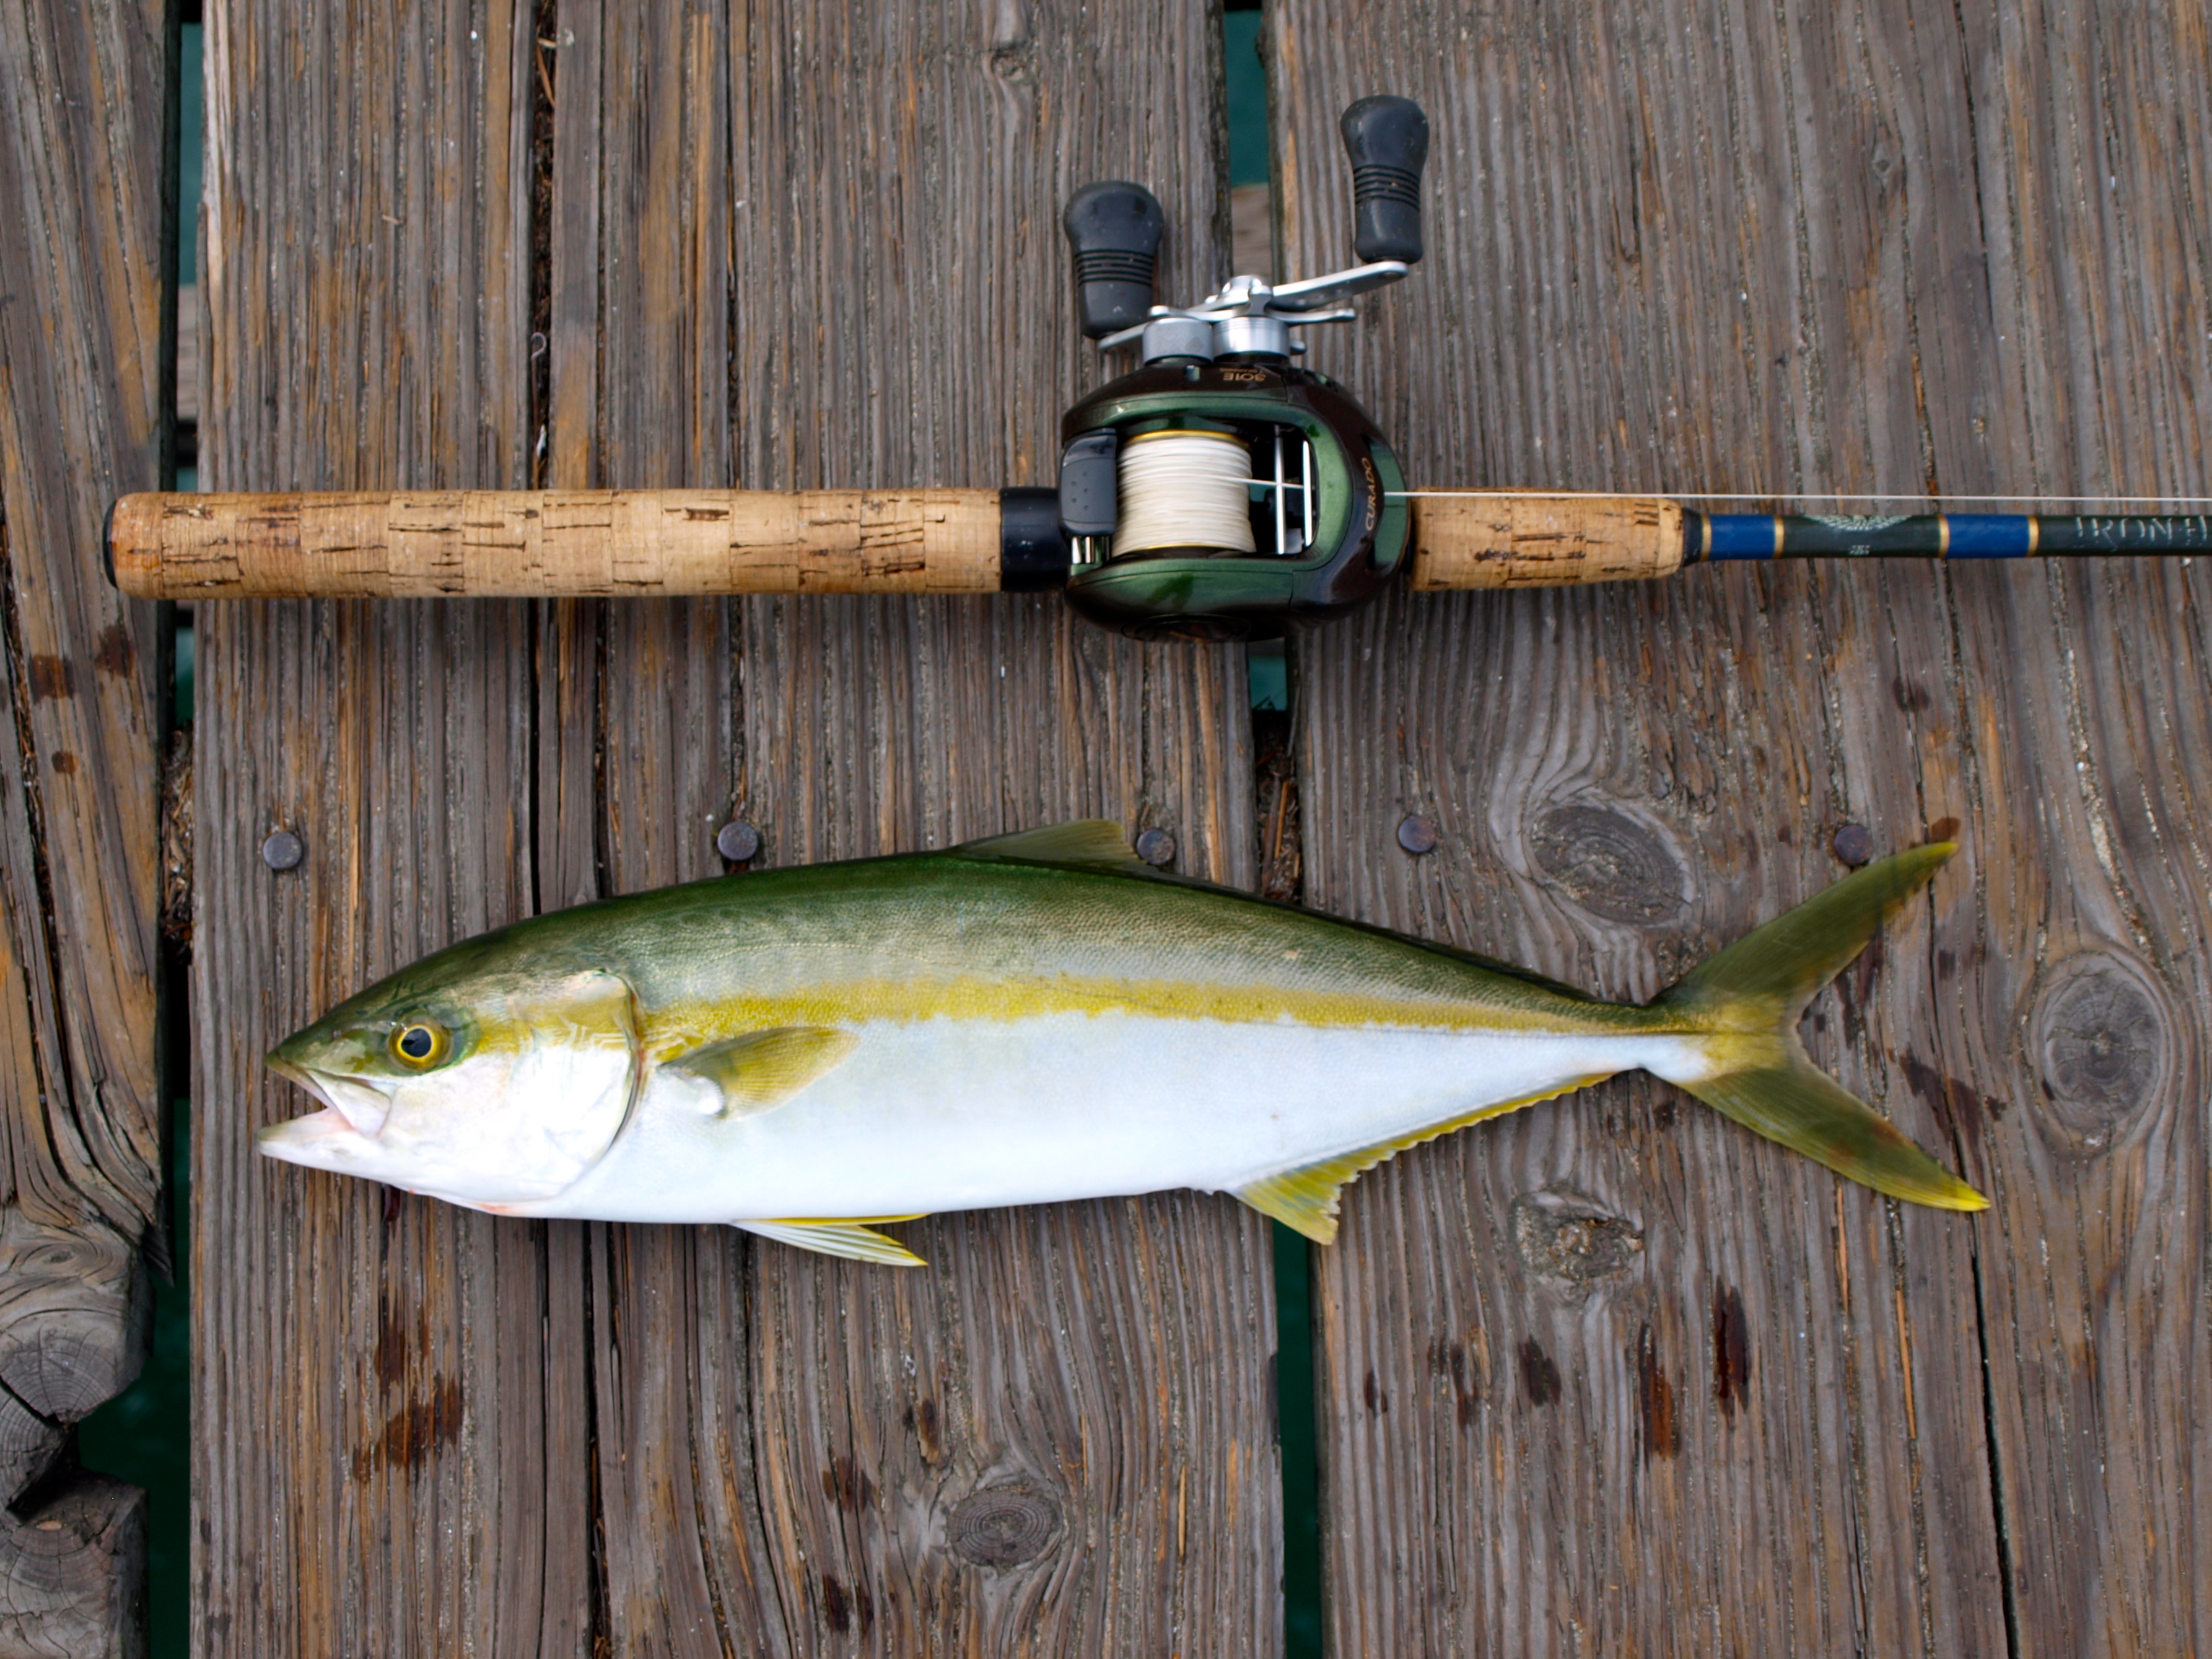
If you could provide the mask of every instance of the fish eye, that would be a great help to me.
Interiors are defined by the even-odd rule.
[[[427,1070],[443,1060],[450,1051],[451,1039],[446,1029],[434,1021],[419,1018],[403,1022],[392,1030],[389,1045],[395,1060],[412,1070]]]

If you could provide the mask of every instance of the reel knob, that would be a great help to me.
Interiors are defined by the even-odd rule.
[[[1083,333],[1092,340],[1146,320],[1153,301],[1155,263],[1165,226],[1163,209],[1151,192],[1140,185],[1122,181],[1104,181],[1085,185],[1069,200],[1063,214],[1063,225],[1071,246],[1079,289],[1079,314]]]
[[[1430,142],[1428,123],[1420,107],[1408,98],[1378,94],[1357,100],[1345,111],[1339,125],[1352,169],[1356,216],[1355,248],[1362,261],[1399,260],[1409,264],[1421,260],[1423,251],[1419,185]]]

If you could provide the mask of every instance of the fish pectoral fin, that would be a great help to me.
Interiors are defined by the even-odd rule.
[[[1237,1196],[1249,1206],[1316,1243],[1333,1243],[1338,1232],[1341,1190],[1356,1177],[1403,1151],[1454,1131],[1601,1081],[1609,1072],[1574,1078],[1535,1093],[1480,1107],[1378,1144],[1265,1177],[1237,1190]]]
[[[717,1115],[726,1119],[748,1115],[775,1108],[847,1058],[860,1043],[854,1033],[830,1028],[785,1027],[747,1033],[705,1045],[663,1063],[669,1069],[699,1077],[717,1086],[722,1101]]]
[[[885,1266],[921,1267],[927,1263],[896,1241],[856,1220],[739,1220],[730,1224],[757,1235],[817,1253]],[[919,1217],[874,1218],[874,1220],[914,1219]]]

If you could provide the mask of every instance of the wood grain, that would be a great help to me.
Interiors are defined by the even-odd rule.
[[[8,763],[0,774],[0,1362],[6,1511],[0,1527],[0,1651],[103,1655],[137,1652],[144,1597],[143,1493],[76,1472],[69,1447],[75,1422],[131,1382],[145,1354],[147,1305],[139,1247],[159,1211],[157,781],[167,667],[154,606],[120,597],[101,578],[96,553],[102,512],[113,494],[164,483],[171,226],[167,218],[167,89],[175,41],[164,5],[0,3],[0,195],[9,220],[0,246],[0,690]]]
[[[886,1275],[710,1230],[590,1230],[608,1643],[617,1651],[1262,1651],[1279,1644],[1277,1470],[1267,1377],[1272,1334],[1264,1225],[1224,1202],[1182,1198],[945,1218],[903,1230],[932,1267]],[[1188,295],[1225,274],[1211,20],[1202,9],[1151,5],[1114,15],[790,4],[702,15],[672,7],[563,8],[557,69],[550,451],[555,485],[845,489],[909,479],[1008,485],[1051,480],[1058,410],[1096,374],[1073,330],[1058,206],[1093,176],[1147,179],[1170,204],[1169,282]],[[716,828],[734,815],[761,830],[767,863],[867,854],[1097,813],[1176,835],[1179,868],[1248,881],[1253,836],[1241,654],[1145,647],[1085,629],[1049,598],[560,607],[548,631],[544,868],[564,899],[716,872]]]
[[[14,763],[0,794],[6,897],[4,1197],[43,1222],[97,1217],[135,1242],[156,1208],[156,792],[163,671],[152,606],[124,599],[102,580],[97,557],[101,516],[113,495],[162,482],[166,252],[163,100],[168,49],[160,9],[10,3],[0,17],[0,189],[19,221],[0,251],[0,546],[5,554],[6,706]]]
[[[109,520],[107,551],[117,585],[138,597],[199,600],[272,598],[668,597],[732,593],[997,592],[1001,567],[1000,506],[996,489],[420,491],[376,494],[139,495],[118,501]]]
[[[147,1351],[149,1288],[137,1247],[105,1228],[86,1224],[67,1229],[36,1223],[15,1208],[0,1212],[0,1386],[41,1417],[56,1423],[74,1424],[128,1385],[142,1366]]]
[[[295,1173],[254,1155],[252,1129],[300,1111],[302,1098],[261,1068],[269,1045],[348,993],[425,951],[532,910],[535,612],[527,604],[466,601],[427,607],[328,602],[206,608],[198,619],[194,1193],[195,1650],[222,1653],[585,1653],[590,1628],[589,1438],[580,1372],[585,1288],[575,1230],[513,1225],[362,1183]],[[208,7],[203,479],[218,489],[454,489],[528,483],[532,11],[491,5],[405,5],[362,19],[243,1]],[[258,854],[277,826],[301,837],[305,861],[279,874]]]
[[[1323,1498],[1333,1651],[2187,1652],[2207,1645],[2206,1377],[2205,866],[2203,571],[2118,562],[2068,568],[1705,570],[1639,590],[1407,597],[1300,648],[1306,896],[1328,908],[1480,946],[1618,996],[1646,997],[1711,949],[1841,873],[1829,837],[1850,821],[1885,851],[1955,832],[1966,851],[1808,1019],[1814,1054],[1996,1200],[1972,1222],[1887,1206],[1643,1080],[1629,1079],[1402,1158],[1353,1189],[1342,1243],[1321,1257]],[[1429,262],[1316,358],[1370,402],[1419,487],[2203,491],[2207,267],[2202,158],[2212,149],[2201,17],[2031,9],[1990,23],[1901,2],[1762,10],[1716,0],[1573,9],[1282,2],[1270,16],[1289,276],[1330,268],[1350,240],[1334,114],[1367,91],[1409,94],[1430,113]],[[1391,844],[1402,813],[1441,825],[1437,852],[1416,860]]]
[[[27,1521],[0,1514],[0,1540],[4,1540],[9,1571],[0,1583],[0,1653],[34,1659],[114,1655],[119,1659],[134,1659],[144,1651],[146,1493],[106,1475],[82,1475]]]

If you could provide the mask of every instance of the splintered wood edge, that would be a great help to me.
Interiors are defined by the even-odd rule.
[[[1000,508],[996,489],[902,490],[422,491],[390,494],[132,495],[111,508],[106,547],[110,576],[123,592],[142,598],[181,599],[240,598],[653,597],[755,593],[990,593],[1000,588]]]
[[[0,1209],[0,1650],[108,1655],[137,1652],[146,1553],[146,1493],[125,1483],[76,1468],[67,1455],[70,1425],[129,1385],[145,1360],[149,1334],[149,1291],[141,1255],[126,1240],[98,1223],[67,1229],[35,1221],[11,1205]]]
[[[143,1491],[103,1474],[83,1473],[22,1518],[0,1511],[0,1651],[121,1656],[143,1652],[144,1609],[139,1588],[146,1580],[148,1497]]]
[[[1415,553],[1411,584],[1420,591],[1559,586],[1662,577],[1680,569],[1685,554],[1683,508],[1674,501],[1656,497],[1572,498],[1479,494],[1413,498]]]

